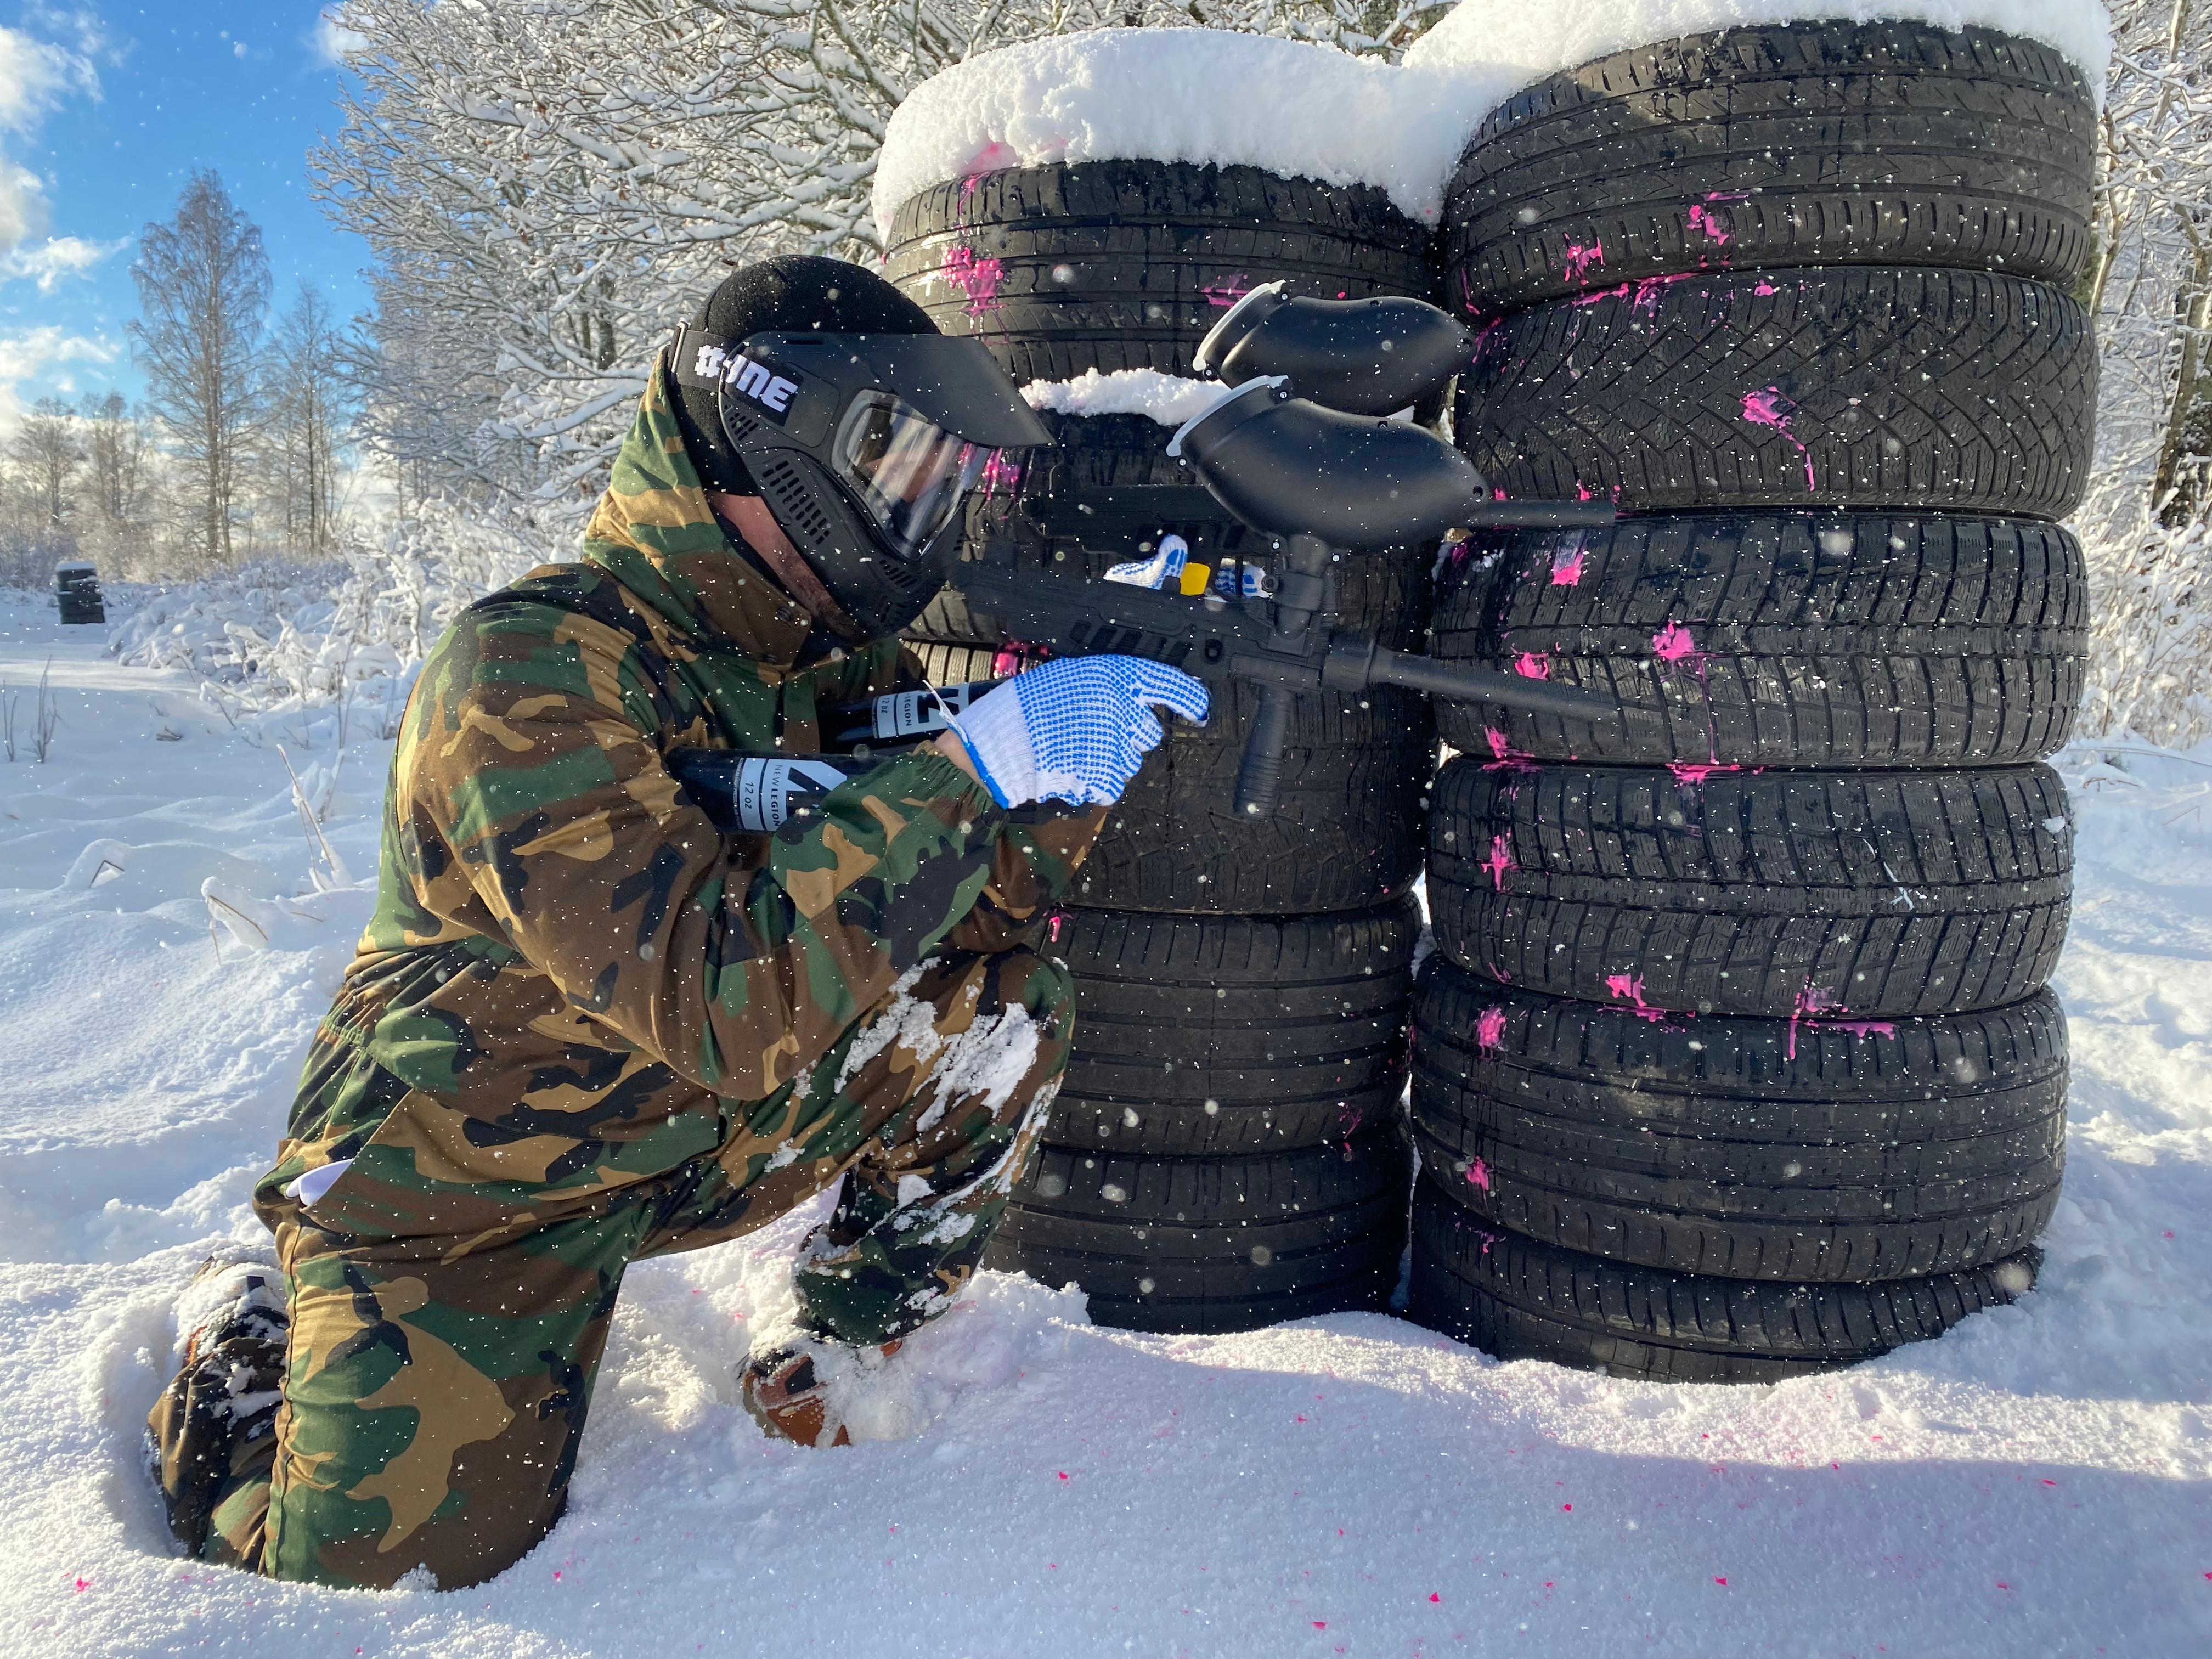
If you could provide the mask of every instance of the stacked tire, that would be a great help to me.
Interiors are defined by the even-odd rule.
[[[1077,1042],[1036,1166],[1024,1178],[986,1264],[1083,1287],[1097,1322],[1166,1333],[1230,1330],[1384,1304],[1401,1272],[1412,1159],[1401,1118],[1426,792],[1436,754],[1427,706],[1400,692],[1297,699],[1276,816],[1255,822],[1232,811],[1237,765],[1259,706],[1248,687],[1216,685],[1206,727],[1175,725],[1109,820],[1049,937],[1079,988]],[[1429,233],[1372,190],[1280,178],[1256,169],[1127,160],[1016,168],[923,192],[895,215],[886,270],[947,332],[979,337],[1019,384],[1135,369],[1190,378],[1195,347],[1237,295],[1268,281],[1322,297],[1433,293]],[[1273,558],[1266,540],[1228,518],[1164,451],[1171,429],[1141,414],[1047,414],[1057,445],[992,480],[970,518],[969,545],[1060,580],[1099,581],[1111,565],[1149,558],[1172,536],[1187,548],[1185,578],[1233,596]],[[1339,623],[1417,647],[1431,619],[1425,562],[1401,550],[1347,556],[1332,573]],[[1017,670],[1026,658],[948,592],[908,636],[933,668]]]
[[[1416,1318],[1491,1350],[1661,1380],[1771,1380],[1885,1352],[2026,1289],[2061,1176],[2067,1073],[2064,1021],[2045,986],[2064,934],[2072,870],[2069,805],[2045,758],[2067,738],[2086,659],[2081,550],[2055,522],[2078,502],[2087,467],[2096,357],[2071,284],[2087,252],[2094,99],[2077,69],[2046,46],[1988,29],[1820,21],[1688,38],[1617,53],[1532,86],[1486,118],[1462,159],[1447,200],[1447,290],[1483,332],[1455,405],[1456,441],[1506,495],[1613,499],[1625,516],[1607,532],[1502,534],[1475,542],[1437,617],[1437,655],[1613,692],[1635,707],[1618,725],[1593,727],[1492,707],[1449,708],[1430,831],[1429,890],[1438,948],[1417,994],[1413,1112],[1419,1151],[1412,1310]]]

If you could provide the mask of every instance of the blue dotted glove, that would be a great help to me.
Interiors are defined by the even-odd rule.
[[[1204,685],[1186,673],[1144,659],[1110,654],[1052,660],[986,694],[953,722],[982,782],[1002,807],[1051,798],[1082,804],[1115,802],[1164,732],[1152,708],[1157,705],[1200,725],[1207,718],[1208,696]]]

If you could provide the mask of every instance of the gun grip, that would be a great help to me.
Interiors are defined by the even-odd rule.
[[[1240,817],[1267,818],[1275,812],[1279,795],[1283,753],[1287,737],[1293,693],[1272,684],[1262,689],[1261,705],[1241,761],[1236,791],[1235,809]]]

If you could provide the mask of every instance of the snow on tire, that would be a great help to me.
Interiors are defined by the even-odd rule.
[[[1503,532],[1484,545],[1497,561],[1459,584],[1438,606],[1433,655],[1609,692],[1636,706],[1625,729],[1489,705],[1438,703],[1440,734],[1461,750],[1596,762],[1818,767],[1987,765],[2035,761],[2057,750],[2070,733],[2087,665],[2087,581],[2080,544],[2062,527],[2025,520],[1941,515],[1741,513],[1662,515],[1623,520],[1606,531]]]
[[[1595,1005],[1504,988],[1432,957],[1416,998],[1413,1115],[1423,1164],[1438,1187],[1489,1225],[1620,1261],[1733,1279],[1859,1283],[1969,1268],[2016,1255],[2038,1237],[2057,1204],[2063,1162],[2068,1063],[2065,1019],[2051,992],[1985,1012],[1890,1021],[1678,1017],[1655,1020],[1622,1005]]]
[[[1439,774],[1430,823],[1429,899],[1438,947],[1462,966],[1521,988],[1657,1012],[1873,1020],[1992,1008],[2029,997],[2048,980],[2063,939],[2073,872],[2070,814],[2061,780],[2044,765],[1920,772],[1719,771],[1681,776],[1667,769],[1558,766],[1462,757]]]
[[[979,337],[1018,383],[1070,380],[1091,370],[1146,369],[1189,376],[1198,342],[1241,294],[1273,280],[1314,298],[1435,295],[1430,231],[1371,186],[1284,178],[1257,167],[1130,159],[1048,164],[993,172],[923,191],[897,208],[886,243],[884,275],[926,310],[944,333]]]
[[[1079,1008],[1073,1054],[1044,1128],[1047,1142],[1080,1150],[1213,1157],[1341,1142],[1394,1116],[1407,1079],[1406,1030],[1420,912],[1409,896],[1370,912],[1282,919],[1158,915],[1080,909],[1064,912],[1048,945],[1076,977]]]
[[[1521,312],[1487,328],[1459,382],[1455,429],[1461,448],[1507,497],[1612,499],[1626,512],[1838,507],[2063,517],[2080,502],[2087,481],[2099,363],[2084,310],[2063,289],[2006,275],[1919,268],[1837,267],[1653,277]]]
[[[1487,1228],[1464,1207],[1438,1194],[1425,1176],[1415,1184],[1410,1318],[1504,1359],[1539,1359],[1650,1382],[1769,1382],[1842,1367],[1943,1333],[1975,1312],[2009,1303],[2033,1285],[2038,1259],[2035,1251],[1969,1270],[1859,1285],[1784,1284],[1677,1273],[1605,1259]]]
[[[1341,1145],[1237,1158],[1145,1158],[1047,1146],[1021,1183],[982,1265],[1026,1273],[1053,1288],[1073,1283],[1087,1292],[1091,1316],[1096,1323],[1167,1334],[1244,1330],[1313,1315],[1382,1307],[1396,1281],[1406,1238],[1406,1196],[1412,1168],[1409,1149],[1394,1122]]]
[[[2096,138],[2096,99],[2079,70],[2051,46],[1982,27],[1948,31],[1923,22],[1824,21],[1735,29],[1634,47],[1553,76],[1515,94],[1479,125],[1448,189],[1444,221],[1446,289],[1451,303],[1475,319],[1594,289],[1692,270],[1872,263],[2005,270],[2014,276],[2071,285],[2088,253]]]

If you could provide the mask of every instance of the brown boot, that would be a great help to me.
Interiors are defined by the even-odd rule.
[[[817,1378],[814,1346],[778,1349],[750,1358],[740,1376],[742,1403],[770,1437],[809,1447],[852,1444],[849,1433],[833,1406],[831,1384]],[[885,1360],[898,1351],[902,1343],[895,1339],[875,1351]]]

